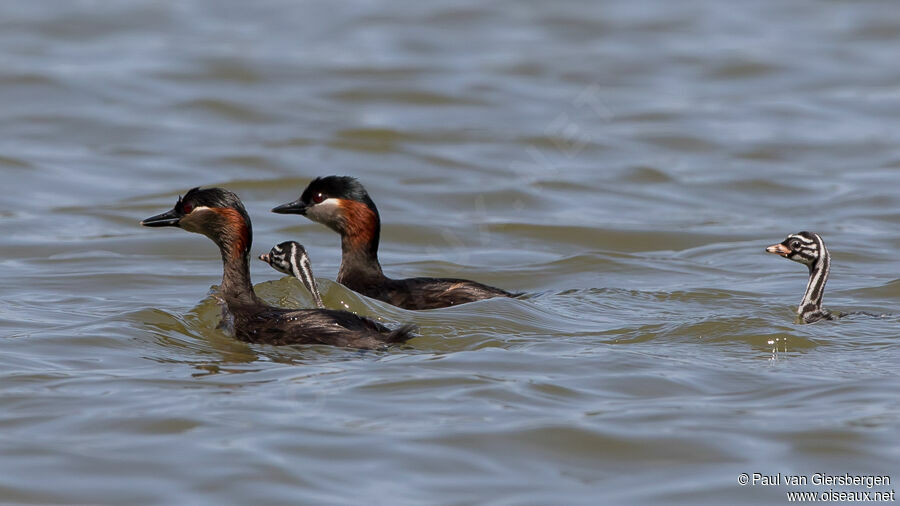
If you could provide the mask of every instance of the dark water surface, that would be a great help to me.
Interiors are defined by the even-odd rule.
[[[900,475],[900,64],[900,9],[891,1],[391,2],[58,1],[0,3],[0,402],[0,501],[17,503],[150,504],[241,503],[374,504],[783,504],[790,487],[739,486],[739,473]],[[256,254],[290,238],[307,245],[327,301],[394,324],[416,322],[421,336],[383,354],[319,347],[283,348],[242,344],[217,331],[217,309],[208,292],[222,274],[218,254],[208,239],[173,229],[141,229],[139,219],[169,209],[178,194],[195,185],[223,185],[242,196],[254,220]],[[529,294],[521,300],[492,300],[444,310],[409,312],[366,299],[335,284],[340,239],[320,225],[267,210],[294,198],[312,177],[333,173],[360,176],[383,214],[382,259],[389,276],[462,276]],[[806,282],[805,267],[764,253],[764,247],[804,228],[822,234],[834,255],[825,306],[842,311],[862,310],[890,315],[797,326],[792,316]],[[252,269],[260,294],[273,303],[301,308],[312,302],[300,285],[257,262]],[[890,490],[809,485],[798,490]]]

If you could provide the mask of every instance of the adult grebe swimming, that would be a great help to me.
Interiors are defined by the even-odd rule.
[[[343,176],[318,177],[310,183],[297,200],[274,208],[273,212],[281,214],[299,214],[327,226],[340,234],[342,239],[342,260],[337,279],[338,282],[359,293],[407,309],[429,309],[446,307],[496,297],[513,297],[517,295],[498,288],[463,279],[427,278],[392,279],[385,276],[378,260],[378,251],[380,232],[380,217],[377,209],[364,187],[355,178]]]

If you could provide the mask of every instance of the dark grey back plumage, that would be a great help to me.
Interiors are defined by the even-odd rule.
[[[362,276],[347,275],[338,280],[349,288],[366,296],[380,300],[401,308],[419,310],[443,308],[496,297],[513,297],[516,295],[503,290],[465,279],[421,277],[417,278],[393,279],[384,276],[372,279]]]

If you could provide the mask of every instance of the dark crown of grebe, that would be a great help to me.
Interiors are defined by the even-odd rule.
[[[500,289],[462,279],[414,278],[395,280],[384,276],[377,254],[380,234],[380,218],[377,208],[362,184],[354,178],[345,176],[327,176],[314,179],[302,193],[299,199],[273,208],[273,212],[283,214],[301,214],[311,220],[325,225],[341,235],[342,259],[337,281],[358,293],[407,309],[428,309],[439,308],[496,297],[510,297],[515,295]]]
[[[224,266],[221,288],[222,297],[233,318],[236,338],[249,342],[282,345],[287,344],[323,344],[360,348],[381,348],[387,344],[404,342],[412,337],[412,326],[404,326],[393,331],[374,321],[349,312],[324,309],[310,309],[292,310],[270,306],[261,301],[254,292],[249,273],[249,252],[252,241],[252,228],[250,219],[240,200],[235,194],[220,188],[199,189],[195,187],[178,200],[171,210],[143,220],[141,225],[153,227],[172,226],[207,236],[219,246]]]
[[[798,315],[803,322],[809,323],[823,319],[833,319],[835,316],[821,308],[824,292],[824,288],[830,272],[830,256],[820,235],[804,231],[798,233],[789,235],[783,242],[766,247],[767,252],[807,265],[809,269],[809,278],[806,290],[797,311]]]
[[[305,248],[300,244],[294,241],[286,241],[274,246],[269,253],[260,255],[259,259],[265,262],[278,271],[295,277],[300,280],[311,294],[318,308],[325,308],[312,270],[310,260]]]

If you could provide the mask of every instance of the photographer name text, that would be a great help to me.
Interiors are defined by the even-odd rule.
[[[803,475],[783,473],[770,474],[758,473],[742,473],[739,479],[741,485],[762,486],[833,486],[874,488],[892,486],[891,477],[886,475],[863,475],[815,473],[811,475]]]

